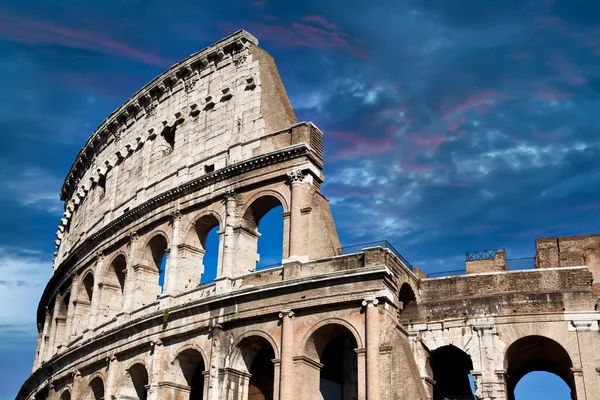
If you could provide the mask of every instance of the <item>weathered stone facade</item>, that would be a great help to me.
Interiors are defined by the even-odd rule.
[[[327,199],[319,192],[323,178],[323,133],[313,124],[297,122],[274,63],[250,34],[241,31],[189,57],[149,83],[109,117],[88,140],[71,169],[61,193],[66,209],[57,234],[55,270],[38,307],[39,340],[32,375],[23,385],[16,399],[132,399],[275,400],[358,399],[362,400],[456,398],[470,394],[468,374],[474,375],[477,399],[510,400],[517,381],[531,370],[551,371],[565,379],[578,399],[596,400],[600,391],[600,315],[592,285],[599,265],[597,236],[538,240],[537,270],[507,271],[505,254],[468,265],[468,275],[431,279],[384,245],[366,248],[351,254],[342,254]],[[283,206],[283,259],[279,267],[256,272],[259,219],[276,206]],[[219,227],[218,275],[214,283],[200,285],[207,231]],[[164,288],[157,285],[163,255],[167,254]]]

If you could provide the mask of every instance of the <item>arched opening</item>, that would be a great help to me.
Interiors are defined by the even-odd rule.
[[[95,377],[90,383],[86,392],[85,400],[104,400],[104,385],[103,380],[99,377]]]
[[[311,359],[321,364],[321,368],[315,367],[314,363],[306,363],[302,366],[305,378],[308,378],[306,384],[318,389],[317,393],[311,392],[307,398],[320,398],[324,400],[355,400],[358,395],[358,382],[357,355],[355,350],[357,346],[356,338],[350,330],[344,326],[337,324],[330,324],[319,328],[311,335],[305,346],[305,355]]]
[[[467,353],[452,345],[447,345],[434,350],[430,355],[429,361],[435,383],[433,387],[433,399],[474,399],[470,381],[470,374],[473,369],[471,357]]]
[[[520,380],[526,375],[532,372],[537,371],[550,373],[555,375],[562,379],[570,389],[572,395],[568,398],[576,399],[576,393],[573,374],[571,369],[573,365],[570,357],[564,348],[559,344],[553,340],[542,336],[526,336],[516,341],[510,345],[506,352],[505,359],[507,382],[507,396],[509,400],[515,400],[515,389]]]
[[[144,365],[140,364],[133,364],[127,371],[120,386],[119,396],[122,398],[140,400],[146,400],[147,398],[148,374]]]
[[[100,307],[104,312],[105,318],[112,318],[118,313],[122,311],[124,299],[125,282],[127,269],[127,264],[125,256],[121,254],[114,258],[107,270],[102,287],[101,302]]]
[[[284,256],[283,246],[284,244],[284,223],[282,215],[283,211],[283,207],[279,199],[271,195],[266,195],[253,201],[244,214],[243,221],[248,230],[243,233],[243,241],[248,252],[248,257],[255,256],[256,262],[252,263],[252,257],[246,268],[249,272],[280,264]]]
[[[178,364],[180,376],[177,380],[177,383],[181,383],[190,387],[189,400],[203,400],[204,388],[204,381],[205,363],[201,353],[193,349],[188,349],[179,354],[176,359],[176,363]]]
[[[52,349],[51,356],[59,348],[64,344],[68,342],[70,335],[67,331],[67,318],[70,301],[70,291],[66,291],[60,298],[57,298],[58,303],[56,313],[54,317],[54,331],[53,338]]]
[[[545,400],[549,399],[562,400],[572,400],[571,388],[559,376],[546,372],[535,371],[527,374],[518,382],[514,390],[514,396],[516,400]]]
[[[276,358],[274,349],[267,340],[259,336],[253,336],[243,339],[238,345],[234,357],[232,357],[232,365],[240,374],[231,375],[230,380],[239,381],[238,386],[247,386],[247,390],[245,391],[248,395],[247,400],[273,400],[274,394],[274,367],[273,360]]]
[[[416,300],[416,296],[412,288],[407,282],[403,283],[399,292],[400,311],[404,310],[412,303],[413,305]]]
[[[164,290],[167,262],[167,255],[168,245],[167,240],[163,235],[157,234],[147,244],[144,253],[144,259],[147,263],[149,268],[144,273],[150,282],[153,275],[156,283],[158,281],[158,287],[155,293],[148,293],[148,302],[154,301]]]
[[[60,400],[71,400],[71,396],[70,391],[66,390],[65,391],[64,390],[60,396]]]
[[[220,245],[218,232],[220,228],[219,221],[213,214],[203,216],[196,220],[187,236],[185,244],[184,255],[180,269],[187,272],[191,279],[198,283],[208,283],[214,281],[218,273],[220,253],[219,248]]]
[[[92,303],[94,283],[94,276],[92,271],[85,273],[80,285],[75,308],[75,317],[72,324],[76,324],[74,331],[77,334],[81,334],[89,326],[90,320],[91,303]]]

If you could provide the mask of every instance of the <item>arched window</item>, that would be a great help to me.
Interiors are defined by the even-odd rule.
[[[532,372],[544,372],[552,374],[564,381],[569,388],[572,394],[564,399],[577,398],[576,393],[572,368],[573,364],[569,355],[563,347],[554,340],[541,336],[533,336],[522,337],[510,345],[505,354],[505,365],[507,380],[507,398],[510,400],[520,399],[515,396],[517,384],[527,375]],[[546,374],[546,379],[551,376]]]
[[[247,389],[242,391],[248,394],[247,400],[273,400],[274,394],[274,367],[273,360],[276,358],[274,349],[268,341],[262,337],[258,336],[251,336],[241,341],[237,347],[232,362],[233,367],[238,371],[250,375],[249,381],[243,383],[248,385]]]
[[[204,360],[201,353],[194,349],[188,349],[179,354],[176,359],[176,363],[179,367],[179,376],[176,383],[183,384],[189,386],[190,388],[189,400],[203,400],[204,390],[204,372],[206,371]]]
[[[63,391],[60,397],[60,400],[71,400],[71,395],[69,390],[64,390],[66,391]]]
[[[102,288],[102,296],[101,300],[105,318],[109,319],[113,317],[118,313],[122,311],[124,298],[125,283],[127,267],[127,263],[125,255],[121,254],[112,260],[110,265],[107,269]]]
[[[463,399],[474,399],[471,387],[471,373],[473,366],[471,358],[467,353],[452,345],[448,345],[439,348],[430,353],[429,361],[435,383],[433,390],[433,395],[434,399],[442,399],[446,398],[451,399],[458,398]]]
[[[164,288],[167,264],[167,256],[168,244],[166,239],[163,235],[157,234],[147,244],[144,254],[144,258],[148,265],[149,269],[148,274],[156,275],[156,279],[159,287],[154,294],[150,293],[148,297],[148,301],[154,301],[162,293]]]
[[[358,397],[358,386],[357,355],[355,351],[357,344],[355,337],[349,329],[339,324],[330,324],[319,328],[311,335],[305,346],[305,355],[314,361],[323,364],[319,371],[315,370],[315,366],[307,363],[302,365],[304,378],[308,378],[305,385],[318,388],[318,392],[312,394],[311,398],[320,398],[324,400],[352,400]]]
[[[414,292],[410,285],[407,282],[403,283],[399,292],[399,301],[401,302],[400,307],[401,305],[401,311],[405,310],[409,305],[415,301],[416,301],[416,297]]]
[[[101,377],[95,377],[90,383],[86,391],[85,400],[104,400],[104,384]]]
[[[518,382],[514,390],[514,398],[517,400],[545,400],[549,399],[564,400],[572,400],[572,393],[571,389],[563,379],[556,375],[548,372],[535,371],[527,374]]]
[[[123,398],[135,400],[147,400],[147,387],[149,380],[147,371],[144,365],[139,363],[133,365],[127,370],[120,386],[119,394],[119,398]]]
[[[217,275],[220,264],[219,237],[218,232],[220,228],[219,221],[214,215],[209,214],[201,217],[195,221],[186,238],[184,253],[180,267],[195,283],[206,283],[214,281]]]
[[[244,268],[250,272],[250,271],[280,264],[283,258],[284,234],[284,226],[282,214],[283,212],[283,207],[280,201],[277,197],[270,195],[265,195],[253,201],[244,214],[243,221],[244,225],[248,228],[245,234],[239,239],[243,243],[241,247],[249,253],[245,256],[249,258],[248,264]],[[256,257],[256,261],[253,262],[252,256]]]
[[[90,271],[84,275],[79,288],[79,293],[78,293],[73,324],[76,324],[74,331],[77,334],[81,334],[83,330],[89,326],[91,305],[93,296],[94,280],[94,274]]]
[[[70,291],[66,291],[57,301],[59,301],[56,314],[54,317],[54,331],[53,348],[51,354],[54,354],[58,348],[67,343],[70,339],[70,335],[67,331],[67,320],[68,312],[70,301]]]

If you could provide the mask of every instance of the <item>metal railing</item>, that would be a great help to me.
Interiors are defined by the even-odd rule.
[[[504,249],[496,249],[492,250],[487,250],[468,252],[466,254],[466,261],[474,261],[485,260],[494,259],[497,252],[503,252],[506,250]]]
[[[411,270],[413,270],[413,266],[386,240],[377,241],[358,244],[341,247],[337,249],[338,255],[357,253],[361,252],[363,249],[371,247],[381,247],[389,249],[402,263],[404,265]]]

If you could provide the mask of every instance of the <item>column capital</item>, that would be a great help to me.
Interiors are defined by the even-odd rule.
[[[376,298],[365,298],[362,302],[362,306],[365,307],[374,307],[378,305],[379,304],[379,300]]]
[[[172,222],[179,221],[182,219],[182,214],[180,209],[178,208],[169,213],[169,215],[171,219]]]
[[[285,316],[289,316],[287,317],[291,318],[296,315],[295,314],[293,311],[289,310],[284,310],[279,313],[279,317],[280,319],[284,319]]]
[[[132,242],[137,242],[139,240],[139,236],[137,232],[138,231],[131,231],[128,235],[129,240],[130,244]]]
[[[94,255],[95,257],[97,262],[102,262],[104,259],[105,258],[105,254],[103,250],[98,250]]]
[[[287,183],[292,186],[298,184],[302,184],[306,175],[299,169],[297,169],[287,173]]]
[[[231,190],[227,190],[224,196],[224,200],[227,201],[236,201],[239,195],[234,189],[229,189]]]

